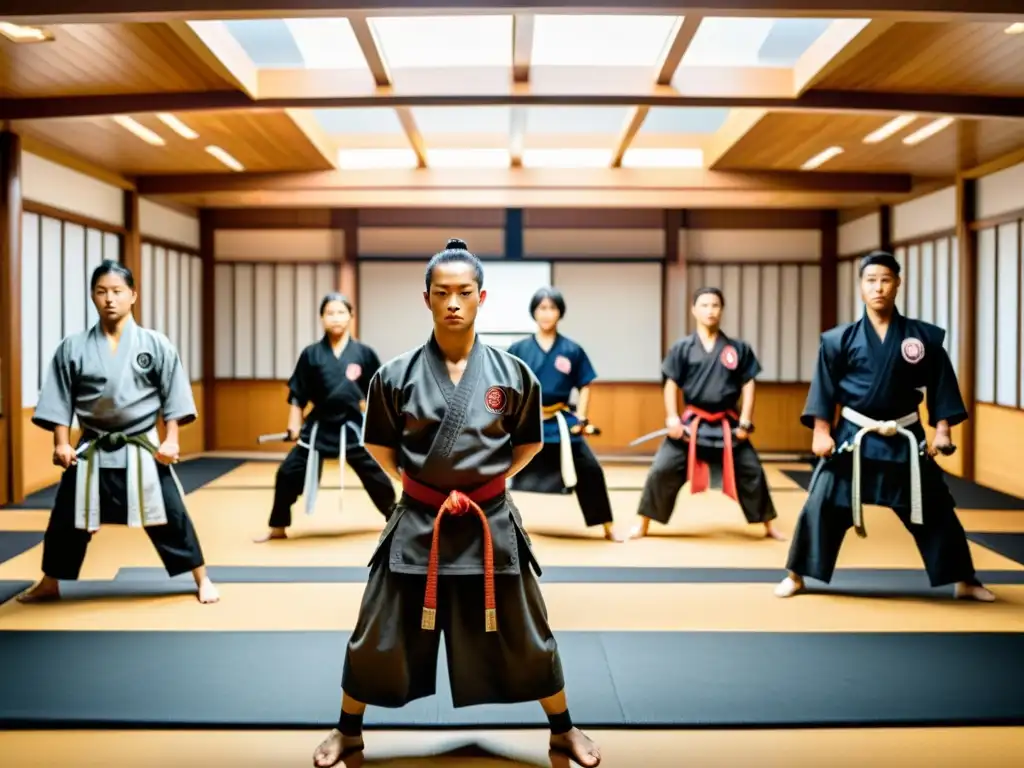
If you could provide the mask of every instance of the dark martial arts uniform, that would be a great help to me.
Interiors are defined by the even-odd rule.
[[[836,445],[860,442],[854,452],[843,452],[820,462],[812,478],[811,489],[796,526],[787,565],[791,572],[827,583],[831,580],[845,534],[856,521],[862,534],[861,505],[872,504],[892,508],[916,540],[933,587],[958,582],[977,583],[968,543],[940,467],[934,461],[919,456],[918,445],[926,437],[917,412],[923,396],[919,389],[926,388],[929,419],[933,426],[944,419],[951,427],[966,420],[967,414],[952,366],[943,345],[945,331],[933,325],[905,317],[895,311],[883,342],[866,316],[855,322],[834,328],[821,335],[818,361],[801,421],[812,429],[816,418],[834,423],[836,406],[843,408],[832,434]],[[914,466],[919,467],[919,499],[914,500]],[[859,462],[859,493],[854,494],[854,477]],[[887,436],[876,430],[894,433]]]
[[[680,388],[686,408],[680,416],[688,436],[680,441],[666,437],[655,456],[642,493],[637,513],[665,525],[672,515],[679,491],[689,480],[692,494],[707,489],[710,479],[709,461],[722,466],[722,491],[738,502],[748,523],[767,523],[777,517],[759,457],[749,440],[738,440],[731,435],[739,420],[737,408],[743,386],[759,374],[761,367],[751,347],[743,341],[732,339],[720,332],[711,351],[706,351],[697,332],[673,344],[662,364],[662,374]]]
[[[303,409],[311,401],[314,406],[306,418],[297,442],[279,467],[276,475],[274,500],[269,522],[271,528],[285,528],[292,524],[291,508],[300,495],[304,495],[306,512],[312,515],[325,459],[345,457],[340,463],[342,494],[344,490],[344,463],[348,464],[356,473],[377,509],[387,518],[396,498],[392,481],[361,445],[362,414],[360,404],[365,398],[369,382],[380,367],[380,361],[373,349],[351,338],[337,357],[326,334],[319,342],[310,345],[302,351],[289,383],[289,403]]]
[[[587,527],[612,523],[612,511],[603,470],[581,434],[574,434],[569,430],[581,423],[567,403],[573,389],[581,390],[596,380],[597,375],[584,349],[577,343],[559,334],[550,349],[546,353],[533,336],[513,344],[507,351],[523,361],[535,374],[541,384],[544,425],[544,447],[528,466],[511,479],[511,488],[517,490],[544,493],[568,493],[575,490]]]
[[[346,694],[366,704],[394,708],[434,693],[441,629],[444,633],[454,706],[541,700],[562,691],[564,682],[560,659],[536,576],[540,571],[518,512],[506,490],[506,473],[513,461],[513,447],[542,442],[541,386],[523,361],[476,341],[458,386],[453,384],[434,336],[425,345],[386,364],[373,379],[368,392],[364,443],[394,449],[403,475],[403,492],[371,558],[369,578],[357,622],[347,649],[342,685]]]
[[[143,527],[154,545],[168,574],[173,577],[204,565],[203,553],[185,506],[184,493],[172,468],[158,463],[154,457],[160,443],[156,425],[159,414],[184,426],[194,421],[197,414],[190,384],[176,350],[165,335],[138,326],[130,318],[124,327],[116,352],[112,352],[98,324],[89,330],[64,339],[54,355],[33,416],[33,423],[52,432],[58,426],[70,427],[76,415],[83,432],[77,448],[78,462],[63,472],[44,540],[43,574],[58,580],[77,580],[93,533],[106,523]]]

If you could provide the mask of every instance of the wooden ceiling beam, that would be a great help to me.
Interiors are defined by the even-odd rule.
[[[702,3],[698,1],[685,12],[713,16],[746,16],[838,18],[872,16],[917,21],[973,20],[1013,22],[1020,17],[1019,0],[787,0],[783,9],[779,0],[719,0]],[[280,0],[90,0],[6,0],[4,19],[19,24],[151,22],[179,19],[220,19],[254,17],[280,17],[284,12]],[[418,0],[414,3],[399,0],[288,0],[287,11],[288,16],[338,16],[353,12],[388,13],[392,15],[430,14],[440,11],[451,13],[567,12],[680,13],[679,0],[642,0],[632,5],[621,0],[560,0],[550,3],[539,0]]]
[[[928,93],[904,93],[838,90],[811,90],[800,96],[680,96],[669,86],[655,86],[638,93],[533,93],[527,85],[512,92],[457,95],[397,95],[388,87],[364,96],[328,98],[288,97],[254,100],[239,91],[174,92],[42,98],[0,99],[0,119],[14,120],[95,116],[155,112],[181,112],[211,110],[282,109],[313,109],[358,107],[469,106],[610,106],[758,108],[776,111],[935,115],[974,119],[995,118],[1024,119],[1024,100],[1019,98]]]

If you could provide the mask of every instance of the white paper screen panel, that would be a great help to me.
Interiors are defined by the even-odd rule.
[[[215,378],[222,379],[285,380],[290,377],[302,349],[318,340],[323,333],[319,318],[319,305],[326,294],[336,291],[339,283],[337,264],[253,263],[222,263],[215,266]]]
[[[810,264],[710,264],[690,263],[688,267],[688,280],[691,286],[720,287],[725,295],[722,330],[727,335],[742,339],[752,345],[763,369],[758,380],[776,382],[806,382],[810,380],[816,362],[820,332],[820,266]],[[695,331],[695,320],[690,315],[689,332]]]
[[[589,263],[557,262],[553,270],[554,285],[563,293],[567,307],[566,316],[560,325],[560,331],[584,346],[601,380],[620,382],[660,382],[662,356],[661,330],[662,318],[662,265],[658,263]]]
[[[1003,406],[1016,407],[1020,404],[1020,388],[1019,384],[1020,366],[1019,354],[1020,312],[1020,228],[1017,221],[998,226],[997,232],[997,267],[996,271],[997,291],[995,295],[997,314],[996,345],[997,352],[996,367],[996,403]]]
[[[202,377],[202,305],[201,278],[202,264],[199,255],[145,242],[141,246],[142,271],[141,284],[141,325],[164,334],[175,347],[190,381],[200,381]]]
[[[976,397],[979,402],[994,403],[996,398],[996,378],[997,308],[995,299],[997,294],[997,232],[995,228],[987,228],[977,233],[977,278],[976,357]]]
[[[36,405],[44,376],[63,337],[85,331],[99,319],[91,299],[90,283],[93,270],[106,258],[120,262],[120,236],[48,216],[25,212],[22,216],[21,276],[21,333],[22,407],[29,408]]]

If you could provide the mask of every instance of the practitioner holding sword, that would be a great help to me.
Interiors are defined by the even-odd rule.
[[[274,500],[267,532],[255,539],[258,543],[285,538],[291,522],[291,506],[303,494],[307,514],[313,513],[325,457],[339,459],[341,498],[345,487],[345,463],[349,465],[359,478],[377,509],[387,518],[396,498],[393,483],[361,444],[362,414],[370,381],[380,367],[379,358],[372,348],[351,338],[349,330],[353,315],[352,303],[342,294],[330,293],[322,301],[319,309],[325,336],[303,350],[289,383],[289,419],[287,432],[261,436],[260,443],[274,441],[297,442],[276,472]],[[310,402],[314,405],[303,424],[303,410]]]
[[[672,515],[679,491],[688,480],[692,494],[706,490],[710,479],[709,460],[722,464],[722,491],[738,502],[747,521],[764,526],[766,537],[784,540],[772,523],[777,516],[758,454],[749,441],[749,435],[753,432],[754,380],[761,368],[752,348],[742,341],[726,337],[719,327],[725,299],[719,289],[708,287],[695,291],[691,311],[697,323],[697,331],[676,343],[669,351],[662,365],[667,427],[634,441],[634,445],[658,437],[666,437],[654,459],[644,487],[638,510],[639,521],[630,533],[631,539],[646,536],[651,519],[666,525]],[[680,391],[687,407],[679,414]],[[737,406],[742,396],[742,413],[737,413]]]

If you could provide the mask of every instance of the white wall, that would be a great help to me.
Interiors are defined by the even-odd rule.
[[[123,190],[84,174],[27,152],[23,152],[21,157],[22,167],[23,199],[34,202],[117,226],[124,226],[124,199]]]
[[[199,218],[162,205],[145,198],[139,198],[139,226],[142,239],[148,237],[181,245],[196,251],[200,248]]]
[[[838,229],[838,256],[861,255],[881,247],[880,213],[876,212],[840,225]]]
[[[891,238],[894,243],[954,229],[956,225],[956,187],[949,187],[892,207],[891,223],[892,227]]]

